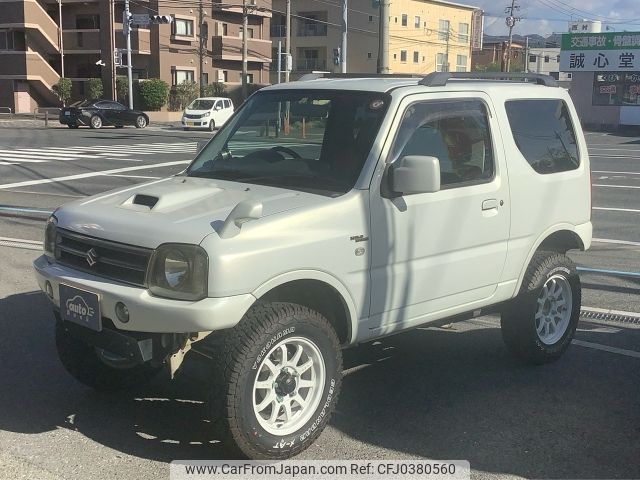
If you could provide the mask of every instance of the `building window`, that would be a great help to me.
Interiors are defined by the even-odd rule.
[[[401,25],[405,27],[408,25],[408,15],[406,14],[402,14],[401,17]]]
[[[79,47],[83,47],[83,32],[77,32],[77,46]]]
[[[549,63],[550,59],[548,55],[544,57],[544,63]]]
[[[367,59],[371,59],[373,58],[372,56],[372,52],[368,52],[367,57],[369,58]]]
[[[248,29],[247,27],[247,38],[254,38],[254,29],[249,27]],[[243,29],[242,25],[239,29],[239,37],[242,38],[243,34]]]
[[[438,40],[443,41],[448,41],[449,38],[450,24],[449,20],[441,20],[443,19],[439,20]]]
[[[222,23],[221,26],[221,35],[223,36],[227,36],[228,34],[228,24],[226,23]]]
[[[529,55],[529,63],[534,63],[538,60],[537,59],[536,55]]]
[[[400,60],[402,63],[406,63],[407,61],[407,51],[405,50],[401,50],[400,53]]]
[[[187,82],[194,82],[194,70],[176,70],[178,69],[172,71],[172,85],[175,86]]]
[[[100,16],[92,14],[80,14],[82,15],[76,15],[75,25],[76,23],[76,29],[100,29]]]
[[[202,82],[204,85],[208,85],[209,83],[209,75],[207,72],[203,72],[202,75]]]
[[[559,63],[560,63],[560,55],[557,55],[556,58],[556,62]]]
[[[444,72],[448,71],[447,59],[447,55],[443,53],[437,53],[436,58],[436,71],[440,72]]]
[[[369,15],[368,20],[371,24],[374,20],[374,19],[373,15]]]
[[[415,16],[414,19],[414,27],[416,28],[420,28],[421,26],[421,21],[420,16]]]
[[[414,51],[413,54],[413,62],[415,63],[419,63],[419,53],[418,51]]]
[[[247,76],[247,83],[252,84],[254,83],[254,74],[250,73],[248,73]]]
[[[177,36],[194,36],[194,24],[193,20],[189,20],[185,19],[175,18],[174,22],[172,23],[173,27],[173,34]]]
[[[0,50],[14,50],[14,36],[12,31],[8,31],[4,30],[5,31],[0,31]]]
[[[469,42],[469,24],[467,23],[459,23],[459,27],[458,38],[459,42],[464,43],[466,43],[465,44]]]
[[[596,72],[594,75],[592,102],[594,106],[640,106],[640,76],[636,73],[610,72]]]
[[[466,72],[467,70],[467,56],[465,55],[457,55],[456,70],[458,72]]]
[[[223,72],[222,70],[222,81],[226,83],[227,81],[228,83],[228,71],[224,70]]]

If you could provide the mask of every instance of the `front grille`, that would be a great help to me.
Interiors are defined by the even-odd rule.
[[[75,233],[62,229],[57,230],[55,257],[59,263],[94,275],[107,278],[135,286],[145,286],[145,278],[152,250],[148,249],[100,239]]]
[[[185,118],[190,119],[198,119],[202,118],[202,115],[200,114],[189,114],[185,113],[184,116]]]

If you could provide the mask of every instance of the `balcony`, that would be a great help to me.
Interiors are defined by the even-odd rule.
[[[37,2],[30,2],[19,1],[13,2],[2,3],[2,14],[0,22],[0,28],[27,29],[33,34],[32,38],[36,39],[38,46],[49,53],[54,53],[59,52],[58,31],[58,27],[56,23]]]
[[[42,90],[48,91],[59,81],[60,76],[42,56],[36,52],[12,51],[0,51],[0,79],[25,80],[31,81],[39,85]]]
[[[302,23],[298,25],[297,32],[298,36],[304,37],[327,36],[327,24],[309,23]]]
[[[242,61],[242,39],[240,38],[225,36],[215,36],[212,40],[212,57],[217,60],[221,60]],[[248,39],[248,62],[254,62],[267,63],[271,62],[271,46],[272,44],[270,40],[252,39]]]
[[[272,0],[249,0],[248,4],[249,8],[248,15],[270,18],[272,17]],[[225,4],[229,5],[229,2],[225,0],[212,0],[213,6],[213,16],[216,16],[218,11],[222,10],[225,12],[229,12],[236,13],[241,15],[243,12],[243,8],[239,5],[243,2],[231,2],[231,3],[239,6],[222,6]]]
[[[326,70],[327,66],[327,63],[325,59],[315,58],[299,58],[296,62],[296,71],[307,71]]]
[[[65,54],[80,53],[101,53],[100,30],[98,29],[70,29],[63,31],[63,43]]]

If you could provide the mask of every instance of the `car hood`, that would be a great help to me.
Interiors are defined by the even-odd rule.
[[[331,199],[318,195],[267,186],[181,176],[177,176],[136,186],[116,190],[66,204],[55,213],[59,227],[95,237],[148,248],[155,248],[161,244],[169,242],[199,244],[205,237],[218,231],[233,208],[243,201],[258,202],[262,204],[262,218],[289,210],[322,204]]]

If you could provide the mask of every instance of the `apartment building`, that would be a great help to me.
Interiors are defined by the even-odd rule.
[[[63,76],[73,81],[73,98],[82,98],[85,94],[87,81],[91,78],[102,78],[105,98],[114,98],[115,75],[126,75],[126,69],[114,66],[114,48],[126,48],[122,22],[124,6],[123,0],[60,0],[6,0],[1,2],[3,11],[0,15],[0,107],[10,107],[16,112],[29,112],[40,106],[58,105],[58,101],[50,89]],[[225,82],[231,91],[241,86],[242,56],[242,9],[217,0],[137,0],[131,2],[131,12],[170,15],[176,20],[170,24],[134,28],[131,35],[133,75],[135,79],[161,78],[173,86],[186,80],[199,81],[200,33],[205,36],[203,82]],[[268,83],[271,48],[270,38],[271,0],[252,0],[248,17],[248,82]],[[199,22],[201,7],[203,23]]]
[[[389,35],[387,39],[389,55],[388,64],[392,73],[424,74],[435,71],[470,71],[472,48],[479,48],[482,36],[482,12],[477,7],[444,1],[432,0],[394,0],[390,6],[390,22]],[[342,7],[339,1],[292,0],[291,51],[293,59],[293,78],[314,71],[340,72],[340,66],[335,62],[334,49],[341,46],[342,26]],[[350,0],[348,4],[348,31],[347,68],[350,73],[376,73],[378,64],[379,2],[370,0]],[[273,15],[271,27],[272,47],[272,82],[276,78],[278,42],[283,50],[286,33],[285,0],[273,0]]]

